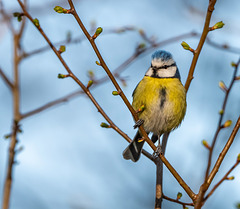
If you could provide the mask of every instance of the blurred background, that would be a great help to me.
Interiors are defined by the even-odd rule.
[[[130,209],[134,208],[145,209],[154,207],[155,195],[155,165],[144,156],[136,164],[122,159],[122,152],[128,144],[123,138],[111,129],[102,129],[99,124],[105,121],[87,97],[82,95],[21,121],[23,133],[19,135],[17,148],[23,147],[23,151],[16,155],[17,164],[14,169],[10,209],[50,209],[54,208],[63,209]],[[240,33],[239,18],[240,4],[238,0],[225,1],[219,0],[216,4],[211,23],[213,25],[221,20],[226,24],[222,29],[210,32],[209,39],[220,45],[227,44],[230,48],[225,51],[206,43],[201,53],[187,98],[187,114],[181,126],[170,135],[166,153],[166,157],[196,194],[204,178],[208,154],[208,150],[201,145],[203,139],[211,142],[215,132],[224,95],[217,85],[221,79],[228,85],[234,72],[230,62],[237,62],[240,54]],[[138,31],[143,30],[147,36],[158,42],[194,31],[201,34],[209,1],[174,0],[166,1],[129,0],[125,1],[99,0],[79,0],[73,2],[86,28],[91,29],[94,25],[103,27],[104,32],[95,40],[110,70],[114,70],[132,55],[138,45],[145,42]],[[58,79],[57,74],[66,72],[51,50],[28,57],[20,64],[21,89],[21,112],[25,113],[79,89],[72,79]],[[73,16],[57,14],[53,9],[57,5],[68,8],[67,1],[29,0],[28,4],[30,13],[34,18],[38,18],[43,29],[54,43],[64,40],[70,33],[73,39],[83,35]],[[102,68],[94,64],[97,59],[88,41],[84,40],[77,43],[67,45],[63,56],[74,73],[87,85],[89,71],[93,72],[96,79],[106,76]],[[92,94],[114,122],[132,138],[135,134],[132,117],[120,98],[112,95],[115,88],[107,81],[92,90]],[[4,136],[11,131],[12,115],[12,95],[2,79],[0,80],[0,197],[3,197],[3,186],[6,173],[9,140],[4,140]],[[234,170],[235,181],[225,181],[207,202],[204,208],[235,208],[240,199],[240,167]],[[132,101],[132,91],[143,76],[150,65],[151,55],[154,50],[149,50],[130,64],[120,75],[121,79],[120,84],[129,100]],[[185,83],[193,55],[182,48],[181,42],[186,41],[193,49],[198,45],[199,37],[186,37],[158,48],[171,52],[178,65],[183,83]],[[4,20],[0,16],[0,67],[12,80],[13,70],[13,38]],[[28,20],[21,47],[28,53],[47,45],[40,34]],[[239,91],[240,83],[236,81],[229,98],[224,121],[230,119],[234,125],[240,113],[240,96]],[[178,192],[183,192],[182,201],[190,202],[190,200],[168,170],[164,168],[164,194],[175,199]],[[213,185],[217,183],[235,162],[240,146],[238,134],[217,175]],[[214,154],[215,161],[234,126],[221,131]],[[17,2],[2,0],[6,13],[22,12]],[[163,208],[182,208],[182,206],[163,200]],[[121,33],[108,32],[123,27],[135,28]],[[14,27],[18,28],[20,24],[14,19]],[[146,150],[151,151],[146,144]]]

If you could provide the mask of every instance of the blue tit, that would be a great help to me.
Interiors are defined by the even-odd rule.
[[[180,80],[180,75],[175,61],[170,53],[162,50],[160,50],[153,53],[151,64],[144,77],[137,85],[133,93],[133,98],[132,107],[136,110],[144,106],[143,112],[139,112],[139,118],[143,123],[143,127],[148,134],[153,132],[152,141],[155,143],[163,133],[168,133],[178,127],[184,118],[186,110],[186,91]],[[134,162],[138,161],[145,141],[141,140],[142,134],[138,131],[133,140],[123,152],[124,159],[130,159]]]

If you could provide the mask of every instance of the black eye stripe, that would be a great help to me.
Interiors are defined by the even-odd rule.
[[[153,68],[155,70],[162,69],[166,69],[170,67],[176,66],[176,63],[174,63],[170,65],[166,65],[158,67],[152,66],[152,65],[151,63],[151,68]]]

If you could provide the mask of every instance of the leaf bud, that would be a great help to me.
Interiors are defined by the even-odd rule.
[[[100,27],[98,27],[95,32],[95,34],[91,37],[94,39],[95,39],[102,33],[103,29]]]
[[[33,18],[33,22],[36,27],[40,27],[39,21],[36,17],[34,20]]]
[[[240,162],[240,152],[237,157],[237,161]]]
[[[224,82],[222,81],[220,81],[219,84],[220,89],[222,89],[225,93],[227,90],[227,88]]]
[[[58,78],[61,79],[63,79],[69,76],[70,75],[58,74]]]
[[[177,200],[178,200],[182,197],[182,193],[178,192],[177,195]]]
[[[103,122],[99,125],[103,128],[110,128],[111,126]]]
[[[65,14],[69,12],[70,11],[60,6],[55,6],[54,10],[58,13],[64,13]]]
[[[222,127],[225,128],[230,127],[232,123],[232,121],[231,120],[227,120],[223,125]]]
[[[219,22],[218,22],[213,26],[209,28],[210,31],[222,28],[225,24],[221,21]]]
[[[210,147],[207,141],[206,140],[202,140],[202,143],[204,146],[205,147],[208,149],[210,149]]]
[[[185,42],[183,40],[181,44],[182,46],[185,50],[188,50],[194,53],[195,53],[194,50]]]
[[[229,176],[231,177],[227,177],[227,180],[234,180],[235,177],[233,176]]]
[[[112,91],[112,95],[116,96],[120,94],[119,93],[118,91]]]
[[[65,45],[61,45],[59,49],[59,52],[62,53],[66,51],[66,46]]]
[[[89,80],[87,86],[88,89],[91,85],[92,87],[93,81],[91,80]]]

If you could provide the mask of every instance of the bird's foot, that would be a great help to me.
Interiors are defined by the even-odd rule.
[[[162,149],[160,145],[160,143],[157,147],[157,148],[152,155],[155,159],[156,158],[162,153]]]
[[[139,128],[144,122],[144,120],[140,119],[137,121],[136,122],[134,126],[133,126],[135,130],[138,126]]]

